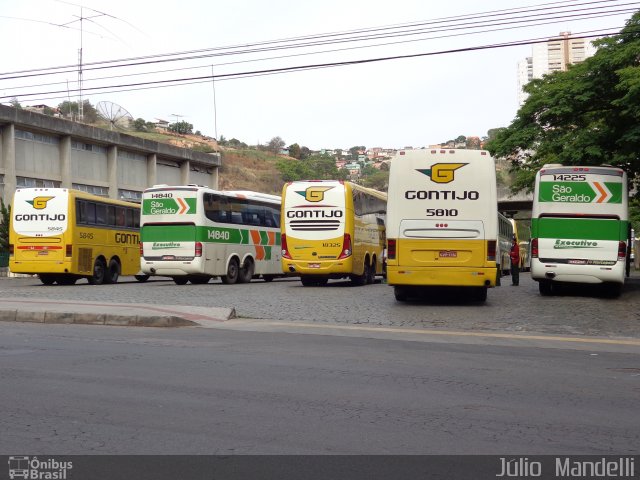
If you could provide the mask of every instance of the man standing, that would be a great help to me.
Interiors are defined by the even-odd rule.
[[[514,235],[512,242],[512,246],[510,252],[511,266],[512,286],[519,286],[519,279],[520,257],[519,246],[516,240],[516,238]]]

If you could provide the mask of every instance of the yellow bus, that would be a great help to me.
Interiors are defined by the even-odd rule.
[[[466,287],[470,299],[486,301],[487,289],[497,285],[500,277],[502,262],[507,262],[512,229],[510,222],[498,213],[495,162],[486,150],[422,149],[418,150],[402,150],[392,159],[389,178],[387,228],[387,283],[394,287],[395,300],[404,301],[431,287]],[[506,244],[500,245],[500,238],[506,239]]]
[[[385,245],[386,194],[345,181],[323,180],[289,182],[283,186],[281,225],[282,254],[281,261],[283,273],[299,275],[303,286],[314,286],[325,285],[329,279],[349,278],[354,285],[372,284],[376,276],[383,273],[383,252]]]
[[[144,281],[149,277],[138,274],[140,270],[139,230],[140,208],[138,204],[109,199],[74,190],[61,188],[21,188],[16,190],[11,210],[10,252],[9,267],[13,273],[37,274],[43,284],[73,285],[78,279],[86,278],[90,284],[117,283],[119,275],[135,275],[139,281]]]

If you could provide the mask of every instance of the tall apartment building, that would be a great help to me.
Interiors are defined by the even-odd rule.
[[[534,44],[532,48],[532,56],[526,58],[518,63],[518,106],[522,105],[528,96],[522,89],[525,84],[535,78],[540,78],[544,75],[556,71],[566,71],[569,65],[581,62],[595,53],[595,48],[589,39],[583,38],[571,38],[571,32],[561,32],[558,37],[554,37],[543,43]]]

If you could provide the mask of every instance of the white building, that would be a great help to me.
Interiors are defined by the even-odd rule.
[[[596,50],[591,41],[585,38],[571,38],[571,32],[561,32],[558,37],[554,37],[543,43],[534,44],[532,48],[532,56],[524,59],[518,63],[517,79],[518,83],[518,104],[522,106],[528,95],[522,91],[522,87],[534,78],[542,78],[543,75],[557,71],[566,71],[569,65],[579,63],[594,55]]]

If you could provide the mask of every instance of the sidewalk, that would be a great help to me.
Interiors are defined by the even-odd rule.
[[[221,308],[171,305],[173,306],[126,303],[97,303],[65,300],[60,300],[13,298],[1,298],[0,303],[0,321],[9,321],[43,323],[83,324],[96,325],[162,327],[201,326],[205,327],[214,325],[236,317],[235,308]]]

